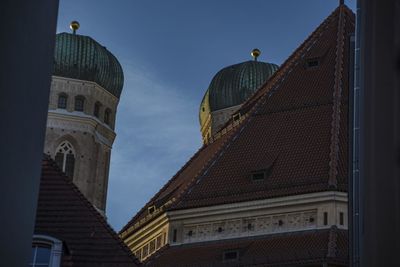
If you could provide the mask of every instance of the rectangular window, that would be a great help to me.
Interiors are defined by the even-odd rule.
[[[175,243],[177,240],[177,229],[174,229],[173,232],[173,242]]]
[[[140,249],[135,252],[135,256],[139,259],[141,259],[141,250]]]
[[[84,98],[82,97],[76,97],[75,100],[75,111],[83,111],[84,109]]]
[[[326,212],[324,212],[324,216],[323,214],[324,218],[323,221],[324,225],[328,225],[328,213]]]
[[[149,254],[153,253],[155,250],[156,249],[155,240],[152,240],[150,243],[150,249]]]
[[[153,205],[149,207],[148,208],[148,213],[151,214],[156,210],[155,206]]]
[[[306,67],[309,68],[314,68],[319,66],[319,62],[318,58],[314,58],[312,59],[308,59],[306,62]]]
[[[234,261],[238,260],[239,256],[239,255],[238,251],[227,251],[223,253],[223,260],[226,261]]]
[[[341,212],[339,214],[339,223],[340,225],[344,225],[344,214],[345,213]]]
[[[240,120],[241,116],[241,114],[239,113],[237,113],[233,115],[233,121],[237,121]]]
[[[64,95],[60,95],[58,99],[58,108],[62,109],[66,109],[67,105],[67,97]]]
[[[148,249],[149,245],[148,247],[148,244],[144,246],[142,250],[142,257],[144,258],[149,254]]]
[[[156,242],[156,249],[159,249],[162,245],[162,235],[161,235],[157,237]]]
[[[260,181],[265,179],[265,171],[256,171],[252,173],[252,180],[255,181]]]

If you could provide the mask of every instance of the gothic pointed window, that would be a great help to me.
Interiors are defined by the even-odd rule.
[[[108,107],[105,111],[104,116],[104,122],[108,125],[110,125],[111,117],[111,111]]]
[[[76,96],[75,99],[75,111],[84,111],[84,106],[85,98],[82,96]]]
[[[57,107],[61,109],[66,109],[67,107],[67,95],[65,93],[61,93],[60,95],[59,93],[58,100],[58,105]]]
[[[67,176],[72,178],[73,176],[75,164],[75,152],[73,147],[68,141],[64,141],[58,146],[57,151],[55,156],[55,160],[57,164],[60,168]]]

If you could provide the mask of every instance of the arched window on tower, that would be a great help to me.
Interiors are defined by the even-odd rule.
[[[74,169],[75,161],[75,152],[73,147],[68,141],[64,141],[58,146],[57,151],[55,156],[55,160],[57,164],[61,169],[68,177],[73,178]]]
[[[96,102],[94,106],[94,113],[93,113],[95,117],[99,118],[100,112],[101,104],[100,102]]]
[[[108,107],[105,111],[104,116],[104,121],[107,125],[111,125],[111,111]]]
[[[84,106],[85,98],[82,96],[76,96],[75,99],[75,111],[84,111]]]
[[[57,107],[61,109],[66,109],[67,107],[67,94],[63,93],[60,93],[58,97],[58,105]]]

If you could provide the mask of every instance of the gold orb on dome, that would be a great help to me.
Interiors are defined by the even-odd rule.
[[[254,60],[258,60],[257,59],[261,53],[262,52],[258,49],[256,48],[252,50],[251,55],[254,59]]]
[[[72,32],[75,33],[77,29],[78,30],[80,26],[80,25],[78,21],[72,21],[70,24],[70,29],[74,31]]]

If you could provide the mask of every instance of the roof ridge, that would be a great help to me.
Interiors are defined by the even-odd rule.
[[[119,234],[121,234],[126,231],[132,226],[131,223],[132,223],[144,212],[146,207],[150,204],[155,201],[155,200],[172,182],[176,180],[176,179],[190,164],[193,160],[197,158],[201,151],[203,151],[209,144],[207,145],[202,145],[192,157],[176,172],[174,176],[172,176],[156,194],[138,211],[129,221],[119,232]]]
[[[337,247],[338,229],[336,225],[332,225],[329,232],[328,242],[327,253],[326,257],[329,258],[334,258],[336,257]]]
[[[269,92],[273,90],[286,75],[290,73],[290,70],[293,64],[300,58],[303,53],[307,51],[308,46],[312,46],[315,42],[312,42],[316,39],[321,35],[319,33],[324,31],[331,21],[336,15],[340,7],[337,7],[307,38],[303,42],[284,62],[279,68],[258,90],[248,99],[243,103],[241,107],[236,113],[240,113],[246,118],[242,121],[244,124],[250,113],[251,115],[260,103],[262,98],[268,95]],[[225,132],[230,131],[236,127],[228,127],[234,123],[232,118],[225,123],[225,125],[211,138],[211,142],[212,142],[219,138],[222,135],[217,135],[225,131]]]
[[[344,35],[344,30],[346,22],[346,18],[344,14],[344,7],[339,6],[339,12],[338,25],[336,47],[335,78],[334,82],[333,103],[332,118],[331,139],[330,152],[329,173],[329,177],[328,182],[329,186],[333,188],[337,188],[337,172],[338,174],[337,165],[339,149],[339,141],[340,119],[340,111],[342,94],[343,64],[344,44],[345,40]]]
[[[139,264],[139,260],[134,256],[132,252],[126,245],[123,241],[112,228],[105,219],[94,207],[90,202],[83,194],[79,189],[72,181],[73,180],[64,174],[53,159],[49,155],[45,154],[44,159],[50,167],[54,170],[58,172],[58,176],[62,178],[71,188],[77,195],[80,200],[87,206],[89,210],[98,220],[105,228],[112,238],[114,238],[121,247],[132,259],[134,263]]]

